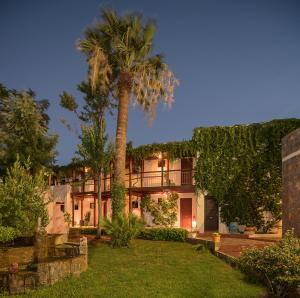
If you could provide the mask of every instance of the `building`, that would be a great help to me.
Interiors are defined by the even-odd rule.
[[[209,231],[218,231],[223,233],[227,233],[227,226],[220,221],[219,210],[216,202],[213,198],[197,192],[193,175],[196,158],[194,157],[170,158],[167,153],[161,152],[155,152],[144,158],[139,162],[128,156],[126,164],[126,180],[125,182],[127,191],[125,212],[131,211],[138,216],[143,218],[148,225],[152,225],[151,215],[141,209],[141,200],[145,194],[150,195],[152,200],[160,200],[165,198],[168,192],[175,192],[179,194],[177,219],[175,227],[180,227],[189,230],[196,230],[202,233]],[[59,178],[54,176],[51,182],[51,191],[55,199],[53,203],[49,205],[50,225],[49,223],[48,230],[53,233],[61,232],[66,226],[63,215],[66,211],[70,216],[70,222],[71,226],[79,226],[83,225],[96,226],[98,221],[97,198],[97,183],[92,177],[88,169],[83,167],[78,167],[71,170],[68,175]],[[111,202],[110,191],[112,183],[112,176],[108,174],[102,177],[102,212],[103,217],[111,218]]]

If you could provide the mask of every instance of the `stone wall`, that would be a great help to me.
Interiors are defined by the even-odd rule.
[[[5,270],[9,267],[11,263],[17,263],[21,265],[24,264],[28,264],[32,262],[33,260],[33,248],[34,247],[31,246],[27,247],[12,247],[5,249],[0,249],[0,269],[5,269]]]
[[[283,206],[283,233],[292,228],[294,228],[295,234],[300,238],[300,128],[285,136],[282,140],[282,164],[283,186],[282,204]]]

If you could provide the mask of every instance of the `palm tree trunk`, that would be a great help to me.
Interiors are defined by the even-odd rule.
[[[129,98],[131,87],[131,77],[129,73],[123,72],[121,75],[119,83],[119,94],[118,115],[117,119],[116,140],[116,150],[114,178],[114,184],[120,187],[125,187],[125,172],[126,150],[127,127],[128,125],[128,108]],[[114,202],[117,203],[112,206],[116,206],[120,203],[122,206],[121,210],[113,210],[113,217],[122,212],[125,206],[124,202]],[[113,200],[117,200],[122,198],[112,198]],[[125,198],[122,199],[125,200]]]
[[[97,176],[97,187],[98,205],[98,220],[97,231],[96,238],[99,239],[101,238],[101,227],[102,209],[102,204],[101,181],[101,171]],[[96,208],[96,206],[93,207]]]

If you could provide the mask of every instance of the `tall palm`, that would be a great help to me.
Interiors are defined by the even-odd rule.
[[[105,93],[108,89],[112,96],[118,99],[118,110],[116,136],[116,154],[114,178],[114,183],[124,188],[125,174],[126,142],[128,118],[128,109],[129,101],[131,98],[134,104],[138,104],[153,117],[155,116],[155,109],[159,100],[163,100],[169,107],[173,101],[174,87],[178,82],[168,65],[164,63],[162,55],[151,55],[155,30],[155,25],[153,21],[149,21],[143,23],[142,16],[138,14],[128,14],[124,16],[120,16],[113,10],[102,10],[102,20],[89,29],[85,33],[85,38],[79,41],[79,49],[87,55],[89,66],[89,78],[93,89],[101,89]],[[124,210],[113,210],[113,216],[115,216]]]

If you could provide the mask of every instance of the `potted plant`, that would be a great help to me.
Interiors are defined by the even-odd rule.
[[[221,234],[217,232],[216,232],[214,233],[213,234],[213,242],[216,243],[220,243]]]

